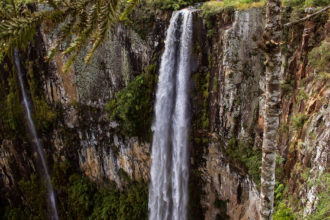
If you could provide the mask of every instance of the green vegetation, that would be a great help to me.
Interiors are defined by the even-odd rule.
[[[318,200],[316,210],[310,215],[309,215],[307,219],[310,220],[329,219],[330,213],[329,199],[330,191],[330,173],[326,171],[319,179],[316,183],[315,185],[318,189],[318,195],[317,193]]]
[[[249,8],[262,7],[265,5],[265,1],[263,0],[228,0],[220,1],[212,0],[214,1],[209,1],[204,3],[202,7],[203,13],[208,14],[212,13],[212,14],[221,12],[226,8],[232,7],[236,8],[240,10],[248,9]]]
[[[1,1],[0,4],[0,35],[0,49],[1,53],[0,58],[5,54],[10,55],[15,47],[24,48],[33,40],[37,27],[43,23],[47,24],[45,31],[59,28],[56,45],[52,49],[49,55],[49,59],[64,46],[62,54],[68,57],[64,70],[66,72],[78,55],[82,48],[90,45],[90,49],[85,59],[85,63],[89,62],[93,54],[98,47],[107,36],[111,27],[119,20],[124,20],[129,13],[137,3],[137,0],[117,1],[118,0],[100,1],[71,0],[65,1],[42,0],[18,1],[13,0],[11,1]],[[39,2],[43,4],[47,10],[37,10]],[[93,42],[92,45],[88,42]]]
[[[290,97],[293,92],[295,88],[295,80],[294,80],[289,77],[286,79],[281,81],[280,84],[282,94],[287,97]]]
[[[265,4],[264,0],[231,0],[217,1],[213,0],[215,1],[208,1],[204,3],[203,4],[201,8],[202,10],[202,16],[204,19],[208,32],[208,36],[211,37],[216,36],[217,31],[216,24],[219,23],[223,24],[229,22],[232,18],[233,13],[235,9],[242,10],[249,9],[247,8],[252,8],[263,7]]]
[[[46,193],[46,189],[44,185],[38,177],[34,174],[32,174],[29,179],[23,179],[18,182],[18,190],[24,193],[22,198],[24,203],[20,206],[12,207],[5,207],[4,212],[2,218],[10,220],[31,219],[39,220],[47,218],[47,212]]]
[[[202,2],[204,0],[198,1],[200,0],[148,0],[149,3],[153,4],[155,8],[159,8],[163,10],[177,10],[179,9],[198,2]]]
[[[292,215],[292,210],[288,207],[287,206],[285,203],[281,203],[275,208],[275,212],[273,218],[275,220],[294,220],[297,218]]]
[[[27,65],[27,70],[28,74],[27,74],[29,89],[29,91],[31,95],[33,110],[33,114],[34,124],[35,122],[37,130],[45,131],[51,127],[54,122],[55,124],[56,118],[57,116],[55,111],[51,109],[51,108],[47,103],[44,97],[43,91],[41,90],[42,86],[40,76],[41,75],[35,74],[34,68],[39,69],[41,69],[37,66],[33,66],[37,64],[35,63],[37,62],[28,61],[26,67]]]
[[[133,181],[129,179],[122,190],[118,189],[115,183],[107,183],[102,186],[98,186],[87,178],[77,173],[73,173],[68,162],[63,162],[54,166],[53,175],[53,184],[56,191],[58,200],[57,204],[60,219],[95,219],[99,220],[114,219],[125,220],[129,219],[136,220],[140,220],[147,219],[147,214],[148,188],[146,183],[142,182]],[[34,219],[46,219],[47,214],[46,199],[46,191],[42,183],[35,175],[31,175],[30,180],[20,180],[19,185],[20,189],[23,194],[24,201],[24,205],[16,207],[5,207],[4,219]]]
[[[308,100],[308,95],[304,89],[305,88],[300,88],[297,95],[297,100],[300,101],[304,101]]]
[[[250,140],[238,140],[234,137],[229,140],[227,147],[224,152],[228,159],[240,163],[245,169],[246,167],[247,172],[252,178],[257,185],[260,186],[261,170],[261,161],[262,153],[261,149],[253,149],[253,145]]]
[[[198,72],[193,75],[195,89],[194,90],[194,96],[199,97],[198,103],[201,107],[197,108],[198,112],[197,111],[198,116],[194,122],[194,124],[199,125],[199,129],[207,130],[209,127],[208,105],[209,101],[209,91],[210,77],[210,73],[200,73]]]
[[[15,137],[18,133],[24,134],[24,126],[22,126],[22,121],[24,120],[23,115],[24,117],[24,110],[21,104],[20,94],[20,90],[18,80],[14,71],[9,70],[7,63],[3,65],[5,71],[9,74],[6,80],[0,77],[0,123],[0,139],[3,138],[11,139]]]
[[[329,74],[330,72],[330,38],[329,38],[326,40],[322,41],[321,45],[320,46],[313,49],[309,54],[309,60],[311,67],[315,68],[316,69],[320,72],[325,72]]]
[[[124,133],[130,136],[137,136],[146,139],[150,137],[151,133],[151,127],[153,112],[153,98],[156,79],[155,75],[153,74],[156,70],[156,65],[151,65],[147,67],[147,73],[142,74],[138,76],[125,88],[121,91],[117,93],[115,98],[111,100],[107,105],[107,111],[109,115],[110,119],[120,123],[121,128]]]
[[[297,7],[295,6],[303,7],[307,7],[314,6],[312,7],[323,6],[328,6],[330,4],[330,0],[283,0],[283,5],[286,6]]]
[[[306,121],[308,120],[309,116],[303,113],[298,113],[294,115],[293,115],[291,119],[291,126],[292,126],[294,130],[300,132],[303,127]]]

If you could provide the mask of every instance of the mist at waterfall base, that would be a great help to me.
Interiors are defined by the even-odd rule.
[[[184,9],[173,13],[167,33],[165,44],[165,50],[162,56],[159,74],[159,81],[156,95],[155,114],[155,120],[152,129],[154,133],[152,147],[151,181],[149,189],[149,220],[185,220],[187,217],[188,183],[189,174],[188,157],[188,136],[190,121],[189,107],[190,103],[189,99],[191,66],[192,22],[192,9]]]
[[[18,50],[15,47],[14,54],[14,58],[17,71],[22,95],[23,99],[24,106],[26,114],[29,130],[34,140],[35,146],[41,161],[41,162],[45,176],[48,194],[48,196],[51,212],[51,219],[54,220],[58,220],[58,216],[56,207],[56,203],[55,196],[50,177],[49,172],[45,158],[43,152],[41,144],[38,137],[32,117],[31,113],[31,109],[27,98],[25,87],[23,81],[23,79],[21,67]]]

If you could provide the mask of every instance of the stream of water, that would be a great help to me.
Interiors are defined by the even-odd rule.
[[[189,156],[188,145],[188,139],[190,120],[190,101],[189,97],[191,68],[192,20],[192,9],[184,9],[173,13],[167,33],[165,44],[165,49],[161,59],[159,81],[156,95],[155,114],[155,120],[152,128],[154,133],[152,147],[151,183],[149,189],[149,220],[185,220],[187,216],[188,185],[189,171],[188,160]]]
[[[51,210],[51,219],[54,220],[58,220],[58,216],[56,207],[56,203],[55,196],[49,173],[49,171],[47,165],[42,148],[41,144],[38,137],[32,117],[31,112],[31,110],[29,102],[27,98],[25,87],[23,81],[23,79],[21,67],[18,50],[16,48],[14,51],[14,57],[15,63],[17,70],[19,81],[20,86],[24,105],[27,118],[28,126],[36,147],[36,149],[40,158],[41,162],[44,172],[45,175],[48,194],[48,197]]]

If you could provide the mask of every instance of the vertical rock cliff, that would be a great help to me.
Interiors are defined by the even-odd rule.
[[[56,35],[45,27],[41,27],[35,41],[21,56],[23,69],[26,74],[23,78],[30,91],[28,95],[33,103],[33,114],[51,173],[55,176],[52,182],[57,183],[57,168],[68,162],[71,168],[64,172],[78,173],[102,187],[112,181],[122,190],[132,181],[142,181],[146,186],[150,179],[152,133],[151,124],[154,114],[155,95],[161,55],[164,49],[165,34],[172,13],[140,8],[132,16],[132,21],[118,24],[111,31],[109,39],[104,42],[95,53],[89,66],[82,63],[86,51],[82,51],[77,60],[66,74],[62,70],[66,59],[57,54],[52,61],[44,62],[43,58],[56,40]],[[240,10],[229,7],[219,12],[209,13],[199,11],[193,14],[191,109],[191,127],[189,139],[190,153],[189,164],[190,168],[188,188],[188,219],[259,219],[259,193],[265,85],[264,72],[264,56],[258,45],[264,24],[264,8],[253,8]],[[282,81],[282,105],[281,124],[278,133],[279,149],[277,163],[276,206],[284,204],[299,214],[298,218],[303,218],[317,210],[317,205],[322,204],[327,187],[329,160],[330,113],[329,108],[329,27],[328,13],[284,30]],[[1,203],[12,206],[19,201],[26,205],[30,202],[21,190],[25,179],[31,179],[39,163],[24,125],[17,81],[11,60],[7,59],[1,66],[0,106],[6,111],[1,110],[0,143],[0,175]],[[296,12],[286,8],[283,23],[295,18]],[[64,190],[55,188],[56,193],[61,197]],[[12,117],[8,118],[7,112],[12,112]]]

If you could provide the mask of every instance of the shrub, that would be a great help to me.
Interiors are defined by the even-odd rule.
[[[326,173],[322,175],[319,180],[319,184],[317,184],[320,189],[318,195],[318,200],[316,210],[306,219],[310,220],[329,219],[330,209],[329,201],[330,189],[330,174],[328,173]]]
[[[236,138],[231,138],[228,143],[227,148],[225,152],[226,156],[227,156],[231,159],[238,162],[245,167],[248,173],[252,178],[257,185],[260,186],[261,170],[261,164],[262,152],[260,149],[254,150],[253,147],[252,149],[253,145],[250,141],[242,141],[244,140],[237,141]]]
[[[106,107],[110,119],[115,121],[119,123],[124,133],[130,136],[137,136],[143,138],[148,138],[152,130],[150,130],[152,121],[153,109],[153,95],[155,80],[155,76],[151,74],[141,74],[134,79],[128,86],[121,91],[117,93],[115,98],[109,101]]]
[[[13,73],[12,76],[8,77],[7,81],[1,81],[0,88],[0,138],[5,138],[10,139],[23,133],[24,133],[24,126],[22,126],[22,121],[24,121],[24,110],[22,104],[21,106],[20,93],[19,87],[16,76]],[[8,84],[8,88],[6,88],[6,84]]]
[[[292,93],[294,91],[295,85],[295,81],[290,79],[291,78],[287,78],[287,79],[281,81],[280,84],[281,90],[283,95],[289,97]]]
[[[273,219],[276,220],[292,220],[296,219],[293,215],[291,209],[284,204],[286,203],[280,203],[276,210],[275,211]]]
[[[309,61],[311,66],[321,72],[325,72],[330,73],[330,42],[329,42],[326,40],[322,42],[320,46],[313,49],[309,54]]]
[[[34,215],[38,217],[35,219],[46,219],[47,213],[47,197],[46,195],[47,193],[45,185],[35,174],[32,174],[28,180],[23,179],[18,182],[19,189],[24,193],[24,202],[28,210],[26,210],[27,213],[31,213],[31,215]]]
[[[300,131],[303,127],[306,121],[308,120],[309,116],[303,113],[298,113],[294,115],[293,115],[291,119],[291,124],[294,130],[296,131]]]
[[[115,219],[133,219],[140,220],[147,219],[148,209],[148,185],[142,181],[141,182],[133,181],[125,171],[121,169],[118,175],[125,176],[125,183],[123,188],[120,190],[114,182],[104,182],[100,187],[86,177],[76,173],[70,174],[70,169],[72,169],[67,161],[58,164],[55,164],[53,171],[53,181],[55,189],[59,192],[57,196],[58,200],[58,211],[61,218],[66,219],[94,219],[98,220]]]
[[[84,219],[85,217],[90,215],[92,211],[94,201],[93,197],[96,192],[97,192],[95,184],[94,184],[85,177],[83,177],[77,174],[73,174],[75,175],[70,176],[69,181],[70,183],[68,191],[68,205],[71,211],[74,215],[75,219]]]

